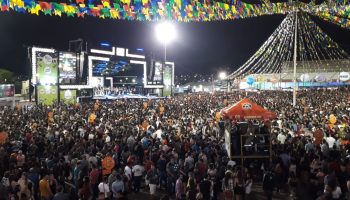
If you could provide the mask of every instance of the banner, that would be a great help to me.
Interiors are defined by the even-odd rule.
[[[55,85],[57,84],[58,72],[58,58],[56,53],[36,52],[36,59],[37,77],[37,81],[38,85]]]
[[[172,66],[168,65],[165,65],[164,69],[163,78],[164,87],[163,90],[163,96],[171,96],[172,92],[172,88],[173,70]]]
[[[37,86],[38,103],[40,104],[47,105],[52,105],[53,103],[58,101],[58,94],[57,90],[58,90],[57,86],[41,85],[39,86]]]
[[[64,102],[66,104],[74,104],[76,103],[77,95],[77,90],[60,90],[60,102]]]

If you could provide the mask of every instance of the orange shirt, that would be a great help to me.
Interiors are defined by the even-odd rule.
[[[318,146],[322,143],[322,141],[324,136],[322,131],[320,130],[316,130],[313,134],[314,139],[315,137],[314,144]]]
[[[41,197],[46,198],[50,198],[52,194],[51,191],[49,184],[49,181],[44,179],[41,179],[39,183],[40,195]]]

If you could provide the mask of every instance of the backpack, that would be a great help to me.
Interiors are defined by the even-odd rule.
[[[264,174],[263,181],[263,189],[266,190],[273,190],[274,186],[274,176],[272,172],[268,172]]]

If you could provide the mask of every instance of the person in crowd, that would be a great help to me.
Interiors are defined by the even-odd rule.
[[[96,199],[98,196],[99,192],[98,188],[100,172],[97,168],[95,164],[91,163],[92,167],[91,171],[89,175],[90,182],[92,190],[92,195],[93,199]]]
[[[245,187],[244,185],[245,192],[244,199],[248,200],[252,198],[250,194],[251,194],[253,182],[253,180],[250,173],[249,172],[246,174],[245,181]]]
[[[108,184],[108,179],[105,175],[102,180],[103,181],[98,184],[98,190],[99,194],[98,196],[98,200],[106,200],[110,199],[111,195],[110,188]]]
[[[271,169],[270,169],[266,171],[263,177],[263,189],[266,195],[267,200],[272,200],[273,192],[275,185],[274,175]]]
[[[137,194],[140,190],[141,184],[143,174],[145,170],[143,166],[139,164],[135,164],[137,165],[134,165],[132,169],[133,175],[133,182],[134,190]]]
[[[116,180],[113,182],[112,186],[113,198],[116,199],[122,199],[124,191],[125,191],[124,183],[120,174],[118,174],[116,176]]]
[[[181,200],[185,199],[185,186],[183,180],[183,175],[180,175],[178,179],[176,181],[175,191],[176,197],[177,200]]]
[[[64,188],[60,185],[58,186],[57,187],[57,192],[54,196],[52,200],[70,200],[70,198],[69,194],[64,192]]]
[[[232,172],[228,171],[227,173],[226,171],[225,178],[223,180],[223,185],[222,183],[223,188],[223,192],[224,198],[226,200],[231,200],[233,199],[234,189],[234,183],[233,179],[232,175],[233,176]]]
[[[150,194],[153,198],[156,194],[156,190],[157,186],[159,183],[159,174],[157,170],[153,164],[152,163],[151,168],[147,173],[146,178],[149,182]]]
[[[53,196],[53,195],[50,185],[50,178],[48,174],[45,174],[41,180],[40,180],[39,184],[40,196],[42,200],[50,200]]]
[[[39,105],[32,105],[22,109],[0,106],[0,133],[8,133],[9,138],[0,145],[0,180],[6,191],[8,198],[27,199],[32,196],[36,199],[53,199],[55,195],[62,196],[59,187],[64,184],[70,186],[71,198],[94,199],[99,198],[101,191],[99,187],[103,176],[108,176],[107,183],[115,199],[125,199],[133,184],[135,193],[139,191],[139,183],[147,177],[152,195],[154,185],[159,185],[161,190],[165,189],[170,197],[175,197],[176,183],[181,175],[187,186],[183,193],[189,199],[219,199],[225,193],[232,190],[232,197],[244,198],[250,181],[249,176],[260,177],[265,169],[259,166],[271,166],[268,170],[272,175],[264,174],[263,182],[272,181],[272,184],[263,184],[263,189],[270,199],[276,185],[280,188],[290,179],[296,177],[297,183],[294,196],[303,199],[315,199],[319,197],[343,198],[348,194],[347,183],[349,176],[350,128],[349,90],[345,88],[332,89],[299,90],[297,106],[292,106],[292,93],[287,91],[264,91],[243,93],[239,91],[227,93],[214,92],[216,94],[202,93],[185,94],[166,99],[120,99],[112,101],[97,102],[93,101],[69,105],[61,103],[55,103],[49,106]],[[241,137],[244,130],[238,124],[243,121],[249,124],[258,124],[259,128],[249,128],[250,133],[269,134],[271,138],[260,138],[264,145],[272,143],[271,162],[262,163],[246,161],[243,165],[239,159],[231,159],[225,147],[224,132],[230,133],[233,145],[232,155],[240,155]],[[266,121],[247,119],[218,119],[216,114],[225,107],[223,99],[231,103],[236,102],[246,97],[277,114],[277,118]],[[108,156],[112,157],[115,163],[110,172],[102,175],[102,160]],[[337,119],[334,124],[329,123],[329,117],[332,113]],[[92,114],[97,117],[93,120],[89,119]],[[231,173],[231,178],[226,178],[226,173]],[[264,151],[257,146],[257,151]]]

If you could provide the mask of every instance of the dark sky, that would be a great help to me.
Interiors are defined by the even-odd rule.
[[[25,64],[27,50],[24,46],[33,46],[52,47],[57,49],[64,50],[68,50],[68,41],[73,39],[82,38],[91,44],[97,44],[100,42],[105,41],[118,46],[130,48],[144,48],[146,52],[153,52],[161,58],[162,56],[162,47],[155,38],[154,33],[154,27],[157,22],[149,22],[127,21],[103,19],[88,17],[84,19],[76,18],[40,16],[36,16],[12,12],[6,13],[0,12],[0,68],[5,68],[9,69],[17,74],[25,74],[29,73],[29,68]],[[172,42],[168,50],[168,60],[176,61],[176,74],[199,73],[215,73],[225,67],[230,67],[232,71],[244,63],[263,43],[280,23],[284,17],[283,15],[275,15],[273,16],[264,16],[253,18],[230,21],[210,22],[176,23],[178,37],[176,41]],[[350,31],[342,29],[335,25],[316,20],[317,23],[337,42],[344,47],[347,52],[350,52]]]

